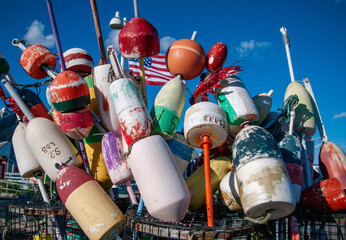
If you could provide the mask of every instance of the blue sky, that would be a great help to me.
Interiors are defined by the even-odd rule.
[[[140,16],[145,18],[156,27],[159,33],[162,54],[174,41],[185,38],[191,38],[193,31],[199,31],[196,39],[207,53],[216,42],[222,42],[228,46],[228,56],[225,67],[237,61],[244,61],[238,64],[245,68],[239,76],[245,84],[251,96],[274,89],[272,111],[276,111],[282,104],[286,87],[290,82],[290,78],[285,50],[279,29],[283,26],[287,28],[291,43],[291,56],[296,80],[300,81],[309,77],[329,140],[337,144],[346,152],[346,99],[345,95],[346,79],[345,57],[346,53],[346,0],[219,0],[212,1],[202,0],[146,1],[138,0]],[[19,62],[21,50],[10,45],[13,38],[24,39],[32,44],[40,43],[49,48],[53,53],[57,53],[46,3],[44,0],[20,0],[18,1],[2,1],[0,12],[1,31],[0,36],[0,50],[10,64],[10,72],[18,84],[28,84],[38,81],[29,77],[21,67]],[[86,0],[56,0],[52,2],[63,51],[76,47],[87,50],[92,56],[96,64],[100,57],[90,3]],[[117,45],[117,31],[111,29],[108,24],[117,11],[128,20],[134,17],[133,0],[98,0],[97,5],[105,45]],[[149,111],[160,87],[156,86],[147,86]],[[316,158],[321,143],[318,130],[315,135]],[[192,92],[199,81],[199,78],[186,82]],[[45,88],[42,88],[41,98],[45,102]],[[186,103],[185,110],[190,106]],[[0,101],[0,107],[5,106]]]

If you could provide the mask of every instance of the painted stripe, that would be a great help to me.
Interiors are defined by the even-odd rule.
[[[191,47],[182,45],[173,45],[175,46],[171,46],[172,51],[174,49],[185,49],[193,52],[200,56],[200,57],[204,59],[205,57],[205,55],[201,54],[202,53],[197,50]]]

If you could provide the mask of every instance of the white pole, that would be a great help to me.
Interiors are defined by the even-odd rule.
[[[290,42],[287,33],[287,29],[284,27],[283,26],[280,30],[283,36],[283,40],[286,50],[287,57],[289,68],[291,80],[292,82],[295,81],[293,70],[291,58],[290,52],[289,47],[290,49]]]

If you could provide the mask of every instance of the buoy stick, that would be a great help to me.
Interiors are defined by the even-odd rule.
[[[138,204],[137,200],[134,193],[131,182],[129,181],[131,180],[126,180],[128,181],[125,181],[126,188],[130,198],[132,204]]]
[[[213,214],[213,207],[212,194],[210,176],[210,168],[209,149],[212,144],[211,143],[209,139],[209,136],[205,135],[204,137],[203,135],[203,140],[200,145],[203,149],[204,157],[204,165],[205,181],[206,197],[207,217],[208,223],[208,227],[214,227]]]
[[[294,121],[295,117],[295,112],[293,109],[290,113],[290,117],[289,130],[288,134],[291,135],[293,134]]]
[[[191,40],[195,40],[197,36],[197,33],[199,32],[195,31],[194,31],[192,36],[191,39]]]
[[[306,188],[312,185],[312,182],[309,169],[308,156],[307,151],[306,138],[304,132],[300,133],[300,137],[303,150],[303,172],[304,170],[303,176],[305,180],[306,186]],[[303,188],[302,190],[304,190]]]
[[[319,130],[320,136],[322,140],[323,143],[328,142],[328,138],[326,132],[325,127],[323,123],[321,115],[315,98],[314,95],[310,82],[308,78],[304,78],[306,79],[303,79],[304,85],[306,89],[309,93],[314,103],[315,108],[317,113],[317,116],[315,113],[315,115],[317,122],[317,126]]]
[[[292,82],[295,81],[293,69],[292,64],[290,52],[289,47],[290,49],[290,43],[289,38],[287,34],[287,29],[284,27],[283,26],[280,30],[283,36],[283,40],[286,50],[286,52],[289,68],[291,80]]]
[[[105,51],[102,34],[100,26],[99,18],[96,4],[95,0],[90,0],[94,22],[96,32],[97,36],[98,44],[101,56],[101,60],[102,64],[107,64],[106,52]]]
[[[139,14],[138,1],[136,0],[133,1],[134,5],[134,13],[136,18],[140,17],[139,16]]]

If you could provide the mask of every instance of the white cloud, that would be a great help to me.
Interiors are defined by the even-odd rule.
[[[333,117],[333,119],[342,118],[342,117],[346,117],[346,112],[343,112],[339,114],[335,114]]]
[[[44,25],[40,22],[36,20],[32,22],[32,23],[28,29],[27,33],[24,36],[24,40],[25,40],[30,44],[39,44],[43,45],[48,48],[55,46],[54,34],[50,34],[46,36],[44,35],[44,31],[45,25]]]
[[[106,48],[111,45],[113,45],[116,50],[119,51],[119,40],[118,42],[120,30],[112,30],[108,35],[106,40],[105,41]]]
[[[259,42],[254,41],[256,40],[251,40],[249,41],[243,41],[240,43],[240,47],[235,47],[236,51],[238,51],[240,57],[243,58],[249,58],[253,60],[258,60],[263,58],[263,51],[268,48],[271,47],[271,43],[267,41]]]
[[[166,53],[168,49],[171,45],[173,43],[177,40],[176,39],[169,36],[167,36],[160,39],[160,52],[162,53]]]

